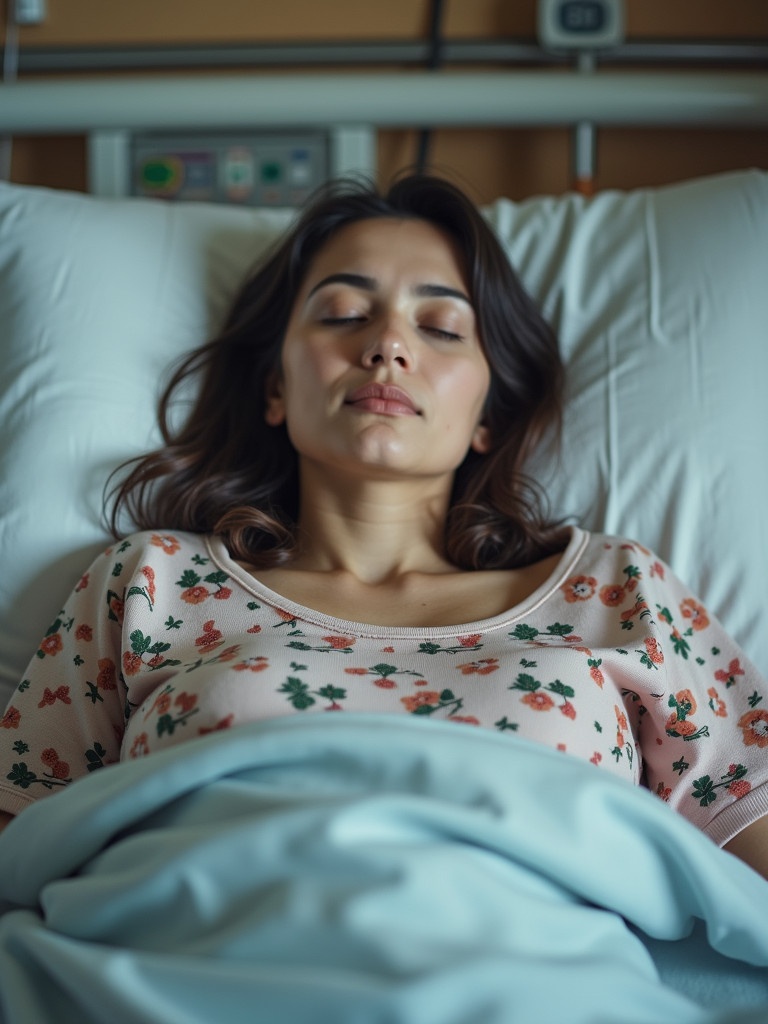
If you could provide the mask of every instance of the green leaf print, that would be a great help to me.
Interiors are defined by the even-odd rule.
[[[550,626],[549,625],[547,632],[552,635],[564,637],[572,634],[574,629],[573,625],[556,623]]]
[[[305,710],[316,703],[315,699],[310,695],[308,685],[298,678],[292,677],[288,677],[284,683],[278,688],[278,692],[285,693],[293,707],[298,710]]]
[[[519,673],[514,683],[510,685],[509,689],[520,689],[529,692],[536,692],[542,684],[529,674],[525,673]]]
[[[575,692],[573,688],[564,684],[560,680],[556,680],[547,685],[547,689],[554,693],[555,693],[566,698],[570,698],[574,696]]]
[[[715,785],[708,774],[693,782],[692,794],[694,798],[699,800],[700,806],[705,807],[709,805],[717,799],[717,795],[714,791]]]
[[[201,578],[197,573],[190,569],[186,569],[182,574],[176,585],[184,589],[188,589],[197,585],[201,582]]]
[[[150,636],[145,636],[142,631],[137,629],[130,634],[131,648],[134,653],[140,656],[146,653],[151,645],[152,641]]]
[[[91,772],[104,767],[104,763],[103,759],[107,753],[104,747],[99,742],[94,742],[94,746],[85,752],[87,772]]]
[[[94,705],[100,702],[103,702],[103,697],[99,691],[97,684],[87,681],[86,682],[88,689],[84,696],[91,701]]]
[[[411,714],[422,716],[430,715],[439,710],[449,708],[449,716],[453,715],[463,707],[463,699],[455,697],[454,693],[449,689],[445,689],[439,693],[438,702],[432,703],[420,703],[411,710]]]
[[[519,727],[518,723],[509,722],[509,721],[505,715],[504,717],[495,723],[495,727],[501,731],[511,730],[512,731],[517,731]]]
[[[539,630],[524,624],[519,624],[509,635],[515,639],[523,641],[529,641],[535,639],[539,634]]]

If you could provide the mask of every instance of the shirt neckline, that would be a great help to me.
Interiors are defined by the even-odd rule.
[[[357,636],[383,638],[448,637],[478,632],[485,632],[508,625],[531,613],[557,591],[572,573],[573,567],[581,556],[589,540],[589,532],[572,525],[570,540],[558,563],[545,581],[525,600],[498,615],[489,618],[445,626],[406,627],[400,626],[391,627],[338,618],[290,600],[267,587],[232,559],[222,538],[217,535],[205,535],[205,545],[209,555],[216,565],[248,593],[300,620],[318,625],[340,634],[350,633]]]

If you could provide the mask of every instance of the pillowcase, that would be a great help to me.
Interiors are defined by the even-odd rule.
[[[768,463],[761,448],[768,437],[768,407],[760,393],[768,374],[768,174],[746,171],[649,191],[531,199],[521,203],[499,200],[485,211],[525,283],[561,336],[569,378],[564,444],[559,460],[543,461],[539,470],[557,513],[571,515],[589,528],[625,533],[658,550],[722,620],[764,672],[768,672],[768,630],[762,628],[768,547],[759,517],[768,503]],[[22,186],[0,185],[0,587],[0,705],[4,707],[48,625],[93,557],[111,542],[102,517],[103,485],[112,467],[156,445],[155,404],[171,363],[214,333],[237,286],[256,258],[290,223],[291,212],[136,199],[112,200]]]
[[[498,200],[489,215],[513,262],[559,335],[567,368],[568,392],[561,459],[541,467],[541,476],[557,513],[574,515],[586,528],[629,536],[658,551],[725,625],[764,674],[768,676],[768,533],[763,524],[768,494],[768,404],[763,396],[768,372],[768,173],[746,170],[651,190],[600,193],[590,201],[575,195],[516,203]]]

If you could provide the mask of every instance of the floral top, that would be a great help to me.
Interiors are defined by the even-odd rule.
[[[220,538],[186,534],[136,533],[97,558],[50,627],[0,721],[0,808],[13,812],[103,765],[141,756],[209,732],[282,715],[350,711],[415,714],[491,729],[545,743],[646,786],[721,844],[768,811],[768,686],[715,620],[657,556],[636,543],[574,529],[567,548],[550,578],[521,604],[496,617],[455,626],[425,628],[381,627],[340,620],[291,602],[263,586],[230,558]]]

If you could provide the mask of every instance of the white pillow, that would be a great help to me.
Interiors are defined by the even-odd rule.
[[[560,333],[571,380],[562,465],[543,468],[556,510],[574,514],[587,526],[633,535],[659,551],[722,619],[764,671],[768,673],[768,629],[761,630],[768,551],[759,516],[768,505],[768,462],[761,449],[768,436],[768,406],[759,394],[768,376],[768,173],[742,172],[652,191],[603,194],[588,202],[576,196],[534,199],[518,204],[501,199],[486,211],[526,283]],[[110,542],[101,517],[102,488],[111,467],[157,442],[153,411],[168,363],[210,335],[237,285],[257,256],[289,223],[290,213],[140,200],[111,200],[3,184],[0,191],[0,700],[3,707],[44,631],[91,558]]]

